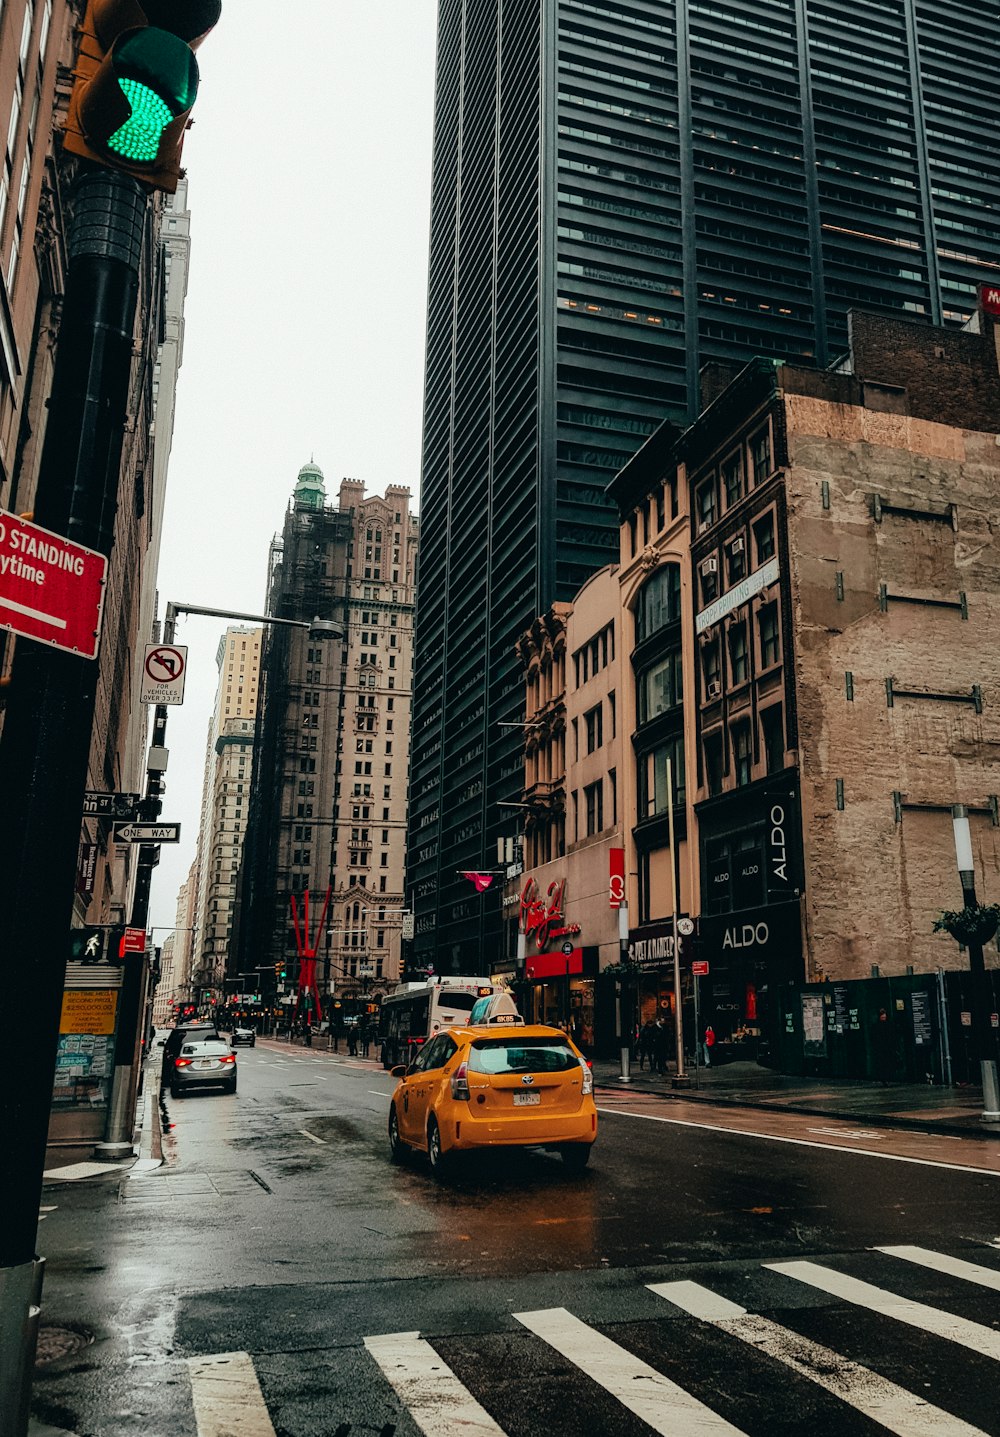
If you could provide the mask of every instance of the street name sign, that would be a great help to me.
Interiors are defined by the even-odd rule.
[[[134,819],[141,795],[134,793],[113,793],[93,791],[85,791],[82,811],[85,817],[109,817],[122,820]]]
[[[180,705],[183,701],[188,647],[163,644],[149,644],[145,649],[140,702],[145,704],[168,705]]]
[[[147,844],[180,842],[181,823],[160,824],[142,823],[121,823],[115,825],[113,834],[115,842],[126,843],[143,843]]]
[[[20,635],[92,659],[98,652],[107,566],[105,556],[11,514],[0,511],[0,626]]]

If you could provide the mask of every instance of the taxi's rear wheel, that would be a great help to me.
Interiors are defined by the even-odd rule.
[[[428,1158],[431,1169],[436,1177],[442,1177],[448,1166],[448,1158],[442,1146],[440,1129],[435,1118],[431,1116],[427,1127]]]
[[[560,1150],[562,1160],[570,1172],[582,1172],[586,1167],[590,1159],[591,1149],[591,1144],[576,1143],[563,1146]]]
[[[388,1136],[391,1162],[398,1163],[403,1161],[406,1155],[406,1149],[400,1134],[398,1116],[395,1104],[391,1104],[388,1122]]]

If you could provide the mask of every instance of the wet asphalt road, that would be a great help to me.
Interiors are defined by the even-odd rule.
[[[392,1081],[375,1066],[275,1044],[239,1051],[239,1092],[164,1100],[164,1166],[152,1175],[50,1185],[39,1250],[48,1258],[43,1323],[85,1332],[94,1342],[39,1369],[33,1406],[37,1419],[82,1437],[271,1437],[447,1437],[454,1431],[522,1437],[712,1431],[752,1434],[922,1432],[928,1401],[951,1417],[925,1429],[947,1437],[1000,1430],[1000,1177],[958,1170],[971,1146],[954,1141],[951,1168],[799,1145],[754,1135],[719,1132],[656,1120],[669,1106],[604,1097],[598,1148],[586,1175],[568,1175],[557,1158],[536,1152],[465,1163],[445,1187],[437,1186],[422,1161],[391,1167],[384,1134]],[[871,1249],[904,1244],[976,1266],[948,1271]],[[911,1300],[907,1319],[879,1312],[880,1292]],[[763,1334],[740,1327],[742,1310],[778,1325]],[[418,1332],[421,1340],[381,1347],[364,1339]],[[651,1286],[682,1280],[697,1286],[658,1294]],[[793,1272],[764,1265],[805,1260],[815,1267]],[[857,1377],[853,1362],[882,1375],[882,1384]],[[237,1353],[222,1368],[203,1359]],[[870,1285],[854,1292],[845,1275]]]

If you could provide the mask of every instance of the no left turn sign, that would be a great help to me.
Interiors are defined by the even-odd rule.
[[[144,659],[142,691],[139,702],[160,705],[181,704],[183,700],[187,650],[186,646],[155,644],[146,646]]]

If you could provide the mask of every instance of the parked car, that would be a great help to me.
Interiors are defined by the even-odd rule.
[[[255,1047],[256,1035],[255,1030],[251,1028],[238,1026],[233,1031],[231,1041],[233,1047],[240,1046],[246,1046]]]
[[[164,1045],[161,1075],[161,1082],[164,1087],[170,1083],[176,1059],[188,1038],[188,1034],[192,1035],[191,1041],[197,1039],[219,1039],[219,1034],[215,1024],[201,1021],[191,1021],[177,1026],[169,1032]]]
[[[538,1146],[558,1152],[569,1169],[580,1172],[587,1164],[597,1131],[597,1112],[593,1096],[593,1076],[587,1061],[565,1032],[546,1026],[525,1026],[522,1019],[496,1018],[512,1026],[485,1026],[454,1028],[426,1042],[410,1065],[390,1070],[400,1080],[392,1099],[389,1116],[389,1145],[394,1162],[411,1150],[426,1152],[434,1174],[440,1175],[453,1155],[465,1151],[497,1147]]]
[[[175,1059],[170,1082],[170,1096],[175,1099],[195,1088],[221,1085],[228,1093],[235,1093],[237,1088],[237,1057],[224,1039],[219,1037],[207,1038],[192,1033],[188,1035],[191,1041],[185,1041]]]

